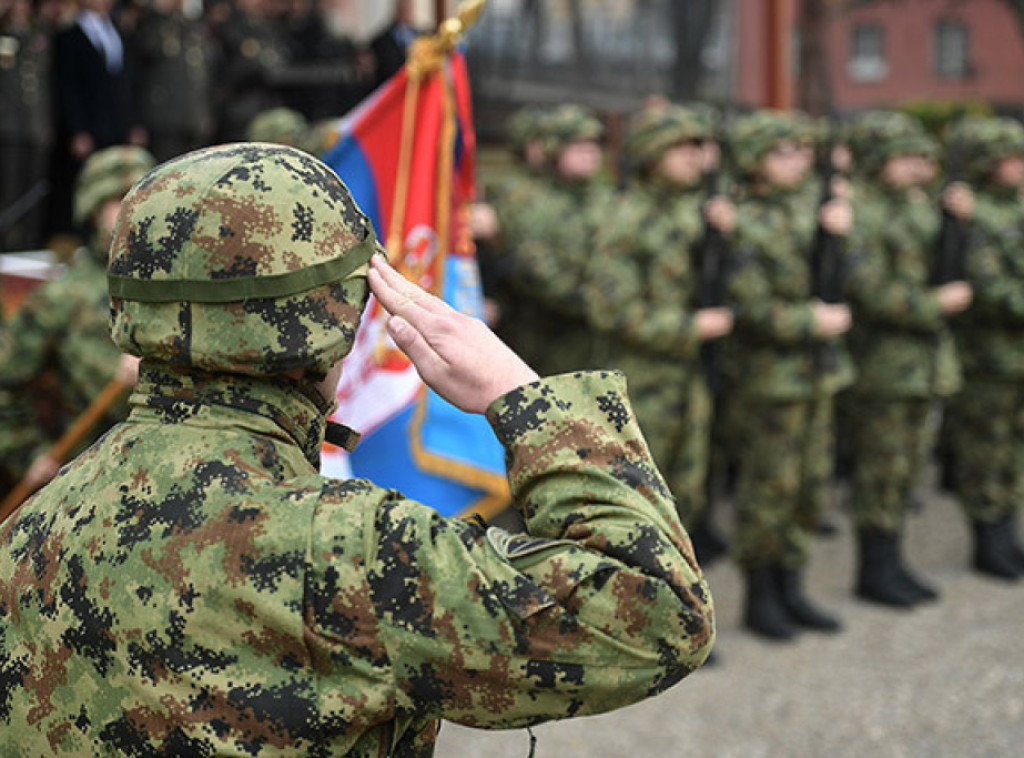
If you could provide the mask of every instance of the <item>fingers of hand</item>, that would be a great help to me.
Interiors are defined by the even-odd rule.
[[[417,311],[438,314],[450,311],[450,306],[432,295],[404,277],[381,258],[374,257],[368,278],[372,291],[386,311],[394,315],[400,314],[413,324],[417,318]]]

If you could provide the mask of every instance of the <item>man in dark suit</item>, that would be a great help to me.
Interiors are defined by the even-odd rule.
[[[372,40],[371,47],[376,64],[375,86],[379,86],[401,69],[405,62],[409,45],[421,33],[412,26],[412,0],[396,0],[394,19],[385,29]]]
[[[57,142],[54,156],[53,181],[52,231],[70,231],[70,191],[82,162],[97,149],[124,143],[145,144],[146,136],[136,114],[125,46],[110,17],[113,0],[79,0],[79,13],[75,23],[54,36],[54,74],[57,120]]]

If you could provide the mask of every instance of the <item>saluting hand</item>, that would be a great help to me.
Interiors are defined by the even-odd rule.
[[[467,412],[483,413],[494,400],[520,386],[538,380],[538,375],[478,319],[463,314],[400,275],[378,254],[372,259],[368,279],[372,292],[391,317],[386,327],[393,340],[408,356],[427,385],[450,403]]]

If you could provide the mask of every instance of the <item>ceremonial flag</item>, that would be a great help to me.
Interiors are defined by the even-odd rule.
[[[467,205],[474,195],[475,139],[465,58],[458,49],[423,68],[411,62],[339,124],[339,139],[323,158],[341,176],[387,246],[390,261],[400,272],[465,313],[482,318],[482,296],[473,243],[466,223]],[[473,513],[494,514],[509,501],[503,451],[484,417],[459,411],[424,386],[411,363],[386,334],[384,312],[371,297],[351,354],[345,360],[335,419],[364,435],[355,452],[348,454],[336,449],[325,449],[323,471],[329,475],[352,474],[398,490],[448,516]]]

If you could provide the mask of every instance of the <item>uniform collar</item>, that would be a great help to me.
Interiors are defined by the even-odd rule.
[[[281,377],[257,377],[210,373],[144,360],[140,366],[139,382],[130,400],[133,417],[154,413],[161,422],[189,424],[190,419],[202,415],[207,422],[212,417],[222,428],[239,427],[257,433],[285,439],[297,445],[314,468],[319,468],[327,418],[333,408],[312,384]]]

